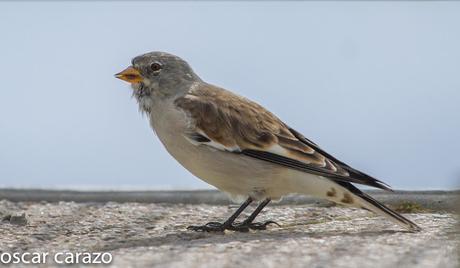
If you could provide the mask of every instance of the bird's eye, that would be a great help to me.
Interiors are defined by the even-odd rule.
[[[151,64],[150,67],[152,71],[157,72],[161,70],[162,69],[162,65],[160,63],[156,62],[155,62]]]

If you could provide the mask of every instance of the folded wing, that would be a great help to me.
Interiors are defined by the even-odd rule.
[[[240,154],[305,172],[320,175],[341,183],[347,183],[352,182],[388,190],[391,189],[382,182],[345,164],[329,154],[312,142],[296,131],[290,128],[274,115],[258,104],[228,91],[206,84],[200,84],[186,95],[176,100],[175,104],[190,116],[190,130],[184,134],[191,142],[197,145],[209,146],[219,150]]]

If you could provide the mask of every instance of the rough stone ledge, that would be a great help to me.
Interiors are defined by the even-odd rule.
[[[226,195],[216,190],[167,191],[75,191],[53,190],[21,189],[0,189],[0,200],[4,199],[14,202],[55,202],[64,201],[81,203],[90,202],[113,202],[124,203],[128,202],[145,203],[198,204],[223,205],[227,205],[231,203]],[[425,209],[434,210],[444,210],[451,211],[458,208],[458,202],[460,194],[460,190],[450,191],[399,191],[389,192],[377,190],[367,190],[366,192],[370,194],[378,200],[387,204],[397,206],[406,202],[413,203]],[[271,204],[277,205],[298,204],[303,204],[330,205],[330,202],[306,196],[298,195],[292,195],[284,198],[280,202]]]
[[[350,267],[392,268],[396,267],[423,268],[439,267],[448,268],[459,268],[458,250],[459,240],[456,215],[448,212],[424,212],[405,214],[424,229],[420,232],[414,233],[405,231],[388,220],[361,209],[317,206],[313,204],[283,204],[267,207],[256,220],[260,221],[275,220],[282,226],[269,226],[268,230],[245,233],[230,232],[220,233],[199,233],[186,230],[187,225],[196,225],[211,221],[222,221],[235,210],[235,206],[202,204],[89,202],[85,203],[65,202],[14,202],[3,200],[0,204],[0,209],[11,215],[0,222],[0,252],[47,252],[53,255],[57,252],[111,252],[114,261],[108,266],[90,266],[95,267],[188,267],[253,267],[257,268],[284,267]],[[62,267],[51,261],[39,267]],[[38,267],[32,266],[20,265],[17,267]],[[254,210],[252,205],[247,212]]]

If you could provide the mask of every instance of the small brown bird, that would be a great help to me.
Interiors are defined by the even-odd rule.
[[[238,210],[228,219],[222,223],[211,222],[201,226],[190,226],[189,228],[198,231],[222,231],[226,230],[247,231],[251,229],[265,229],[272,221],[261,223],[254,222],[255,216],[272,200],[276,200],[290,193],[307,194],[348,206],[363,208],[384,216],[412,231],[421,230],[416,224],[356,188],[352,183],[360,184],[390,190],[386,184],[368,175],[349,166],[326,152],[317,145],[289,126],[259,104],[221,88],[204,82],[191,68],[188,63],[176,56],[162,52],[152,52],[134,58],[131,66],[115,76],[132,84],[133,93],[139,104],[141,111],[146,113],[150,120],[150,124],[167,150],[179,163],[196,176],[226,193],[234,200],[246,200]],[[247,219],[239,223],[234,222],[242,211],[253,201],[260,201],[259,205]]]

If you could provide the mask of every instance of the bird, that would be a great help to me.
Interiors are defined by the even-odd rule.
[[[420,231],[421,227],[357,188],[354,183],[391,191],[387,184],[350,166],[328,153],[315,143],[285,123],[275,115],[257,103],[223,88],[207,83],[199,77],[185,60],[170,53],[154,51],[133,58],[130,66],[114,76],[131,84],[133,95],[139,106],[139,110],[146,115],[153,130],[170,155],[192,174],[228,195],[233,200],[243,203],[227,220],[220,222],[215,221],[200,225],[191,225],[187,229],[204,232],[223,232],[227,230],[246,232],[250,230],[265,230],[269,224],[278,224],[274,221],[255,222],[256,217],[266,205],[289,194],[302,194],[328,200],[342,205],[364,209],[385,217],[410,231]],[[256,209],[243,221],[236,221],[242,212],[253,202],[259,203]]]

